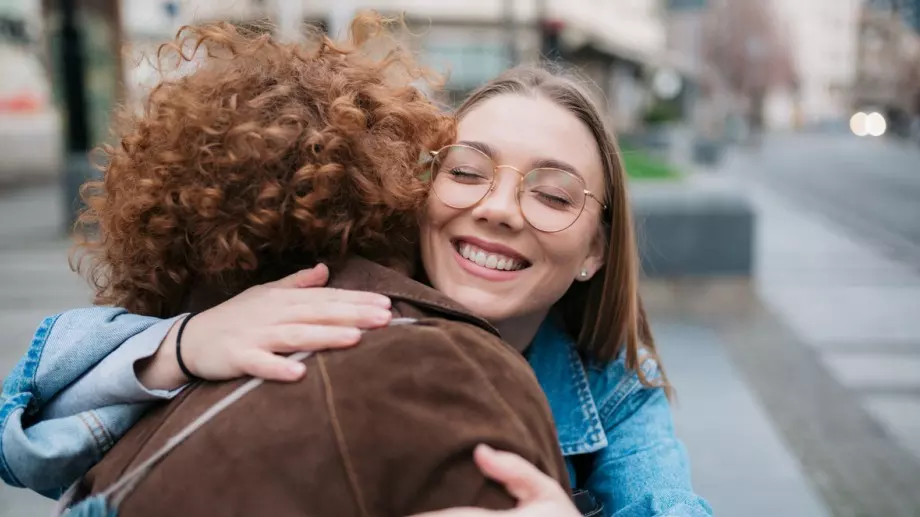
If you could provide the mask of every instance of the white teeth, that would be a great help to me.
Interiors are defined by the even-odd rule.
[[[498,254],[488,253],[467,243],[460,243],[458,249],[459,254],[465,259],[475,263],[480,266],[492,269],[510,271],[521,269],[522,265],[518,260]]]

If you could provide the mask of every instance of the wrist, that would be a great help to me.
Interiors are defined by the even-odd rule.
[[[144,387],[150,390],[165,390],[169,391],[177,389],[187,384],[191,381],[182,371],[179,367],[176,355],[176,344],[179,326],[185,317],[174,322],[153,356],[143,361],[138,362],[136,371],[138,379]]]

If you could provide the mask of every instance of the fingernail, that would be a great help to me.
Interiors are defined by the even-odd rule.
[[[296,363],[292,363],[288,365],[289,372],[293,375],[302,375],[306,369],[306,365],[297,361]]]
[[[392,306],[390,298],[382,296],[374,297],[374,304],[383,308],[388,309]]]
[[[343,339],[344,339],[350,342],[356,342],[360,339],[361,335],[361,330],[356,328],[348,328],[343,331]]]
[[[371,317],[372,322],[376,324],[386,324],[391,320],[392,316],[391,312],[387,310],[375,310]]]
[[[480,444],[476,447],[483,453],[491,453],[495,452],[495,450],[489,446],[485,444]]]

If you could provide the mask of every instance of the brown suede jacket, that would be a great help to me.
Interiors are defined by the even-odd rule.
[[[568,480],[547,401],[525,358],[501,340],[493,327],[444,295],[401,274],[363,259],[353,258],[334,270],[329,287],[374,291],[392,298],[394,317],[417,319],[415,323],[369,331],[355,348],[317,353],[306,358],[307,376],[298,383],[264,383],[215,416],[149,470],[119,504],[118,516],[224,516],[399,517],[458,505],[502,509],[515,505],[503,488],[483,476],[473,462],[472,451],[479,442],[520,454],[568,488]],[[248,381],[193,384],[174,400],[148,413],[83,480],[83,493],[100,493],[161,448],[168,440],[222,398]]]

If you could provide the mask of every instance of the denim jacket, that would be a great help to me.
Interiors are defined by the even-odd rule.
[[[29,349],[5,381],[0,402],[0,477],[9,485],[29,488],[49,497],[58,498],[65,488],[86,473],[143,414],[153,401],[171,398],[176,393],[150,392],[139,386],[130,363],[118,360],[119,347],[128,340],[148,333],[148,342],[158,345],[174,321],[131,315],[121,309],[100,307],[72,310],[43,320]],[[549,317],[526,354],[549,401],[573,486],[589,489],[604,505],[609,517],[640,517],[663,516],[700,517],[713,515],[708,503],[692,491],[686,451],[674,435],[670,407],[662,389],[642,386],[636,374],[626,369],[623,357],[607,365],[583,365],[569,336]],[[103,377],[113,387],[110,376],[123,375],[137,389],[111,393],[97,387]],[[577,479],[573,458],[590,453],[588,479]],[[642,367],[648,378],[655,379],[658,365],[647,359]],[[155,345],[145,352],[147,356],[155,352]]]

